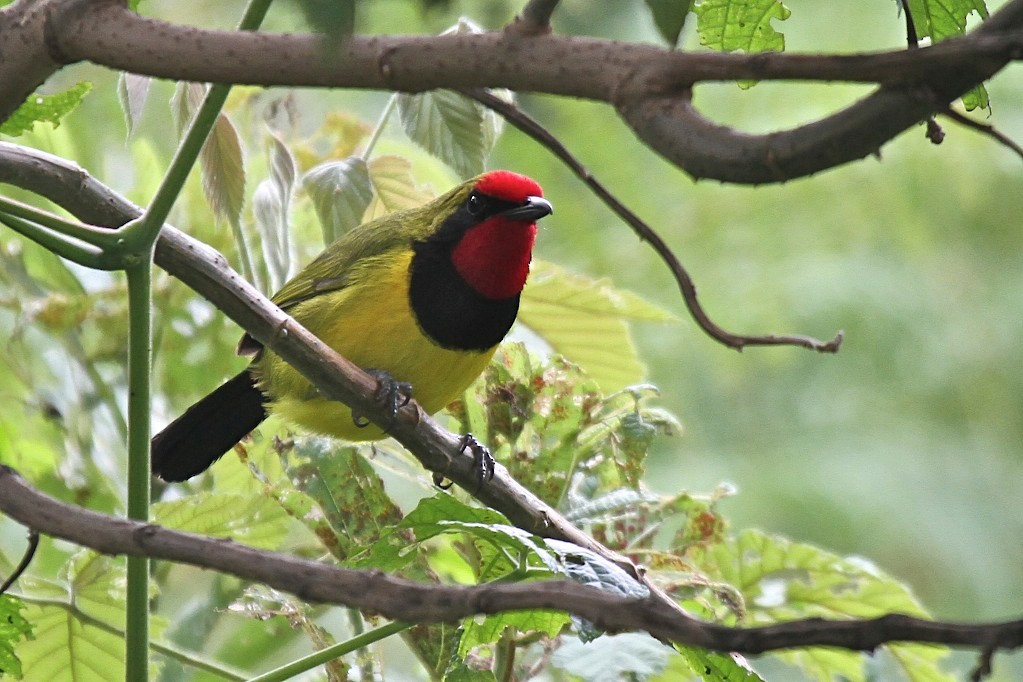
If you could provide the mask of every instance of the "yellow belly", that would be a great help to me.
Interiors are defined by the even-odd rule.
[[[342,355],[362,368],[387,371],[396,380],[411,383],[413,396],[429,414],[438,411],[459,396],[486,367],[496,347],[482,352],[455,351],[442,348],[426,337],[418,325],[408,304],[408,269],[412,254],[407,253],[384,266],[371,268],[361,282],[337,291],[328,292],[297,304],[289,310],[293,317]],[[312,432],[353,440],[375,440],[384,436],[384,432],[373,424],[362,429],[355,426],[349,408],[341,403],[323,399],[306,379],[272,352],[266,351],[259,364],[261,387],[270,399],[270,410],[281,415],[290,423]]]

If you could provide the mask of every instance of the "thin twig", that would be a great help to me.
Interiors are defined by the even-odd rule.
[[[620,201],[581,164],[563,144],[538,122],[516,106],[482,89],[462,90],[461,92],[502,115],[507,121],[545,147],[564,163],[617,215],[630,226],[640,239],[648,242],[669,268],[677,282],[688,310],[701,329],[720,343],[740,351],[747,346],[776,345],[792,345],[829,353],[837,352],[843,339],[843,332],[839,331],[832,340],[825,342],[812,337],[797,335],[739,335],[726,331],[711,320],[698,301],[696,287],[688,272],[659,234]]]
[[[30,564],[36,552],[39,542],[39,533],[34,529],[29,527],[28,538],[28,544],[25,552],[21,560],[12,573],[0,586],[0,595],[4,594],[22,574]]]
[[[956,122],[993,138],[1013,151],[1023,159],[1023,148],[1009,137],[999,131],[992,125],[977,121],[947,106],[941,113]]]
[[[904,14],[906,27],[907,43],[910,49],[919,47],[919,39],[909,2],[909,0],[900,0],[901,8]]]

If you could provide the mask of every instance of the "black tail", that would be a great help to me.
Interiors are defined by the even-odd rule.
[[[183,481],[204,471],[265,419],[264,396],[256,386],[247,368],[192,406],[151,440],[152,457],[151,461],[152,473],[167,481]]]

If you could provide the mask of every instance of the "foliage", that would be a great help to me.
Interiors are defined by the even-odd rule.
[[[527,346],[508,345],[478,383],[450,408],[455,429],[479,434],[517,479],[603,543],[643,562],[659,584],[701,617],[725,623],[760,624],[812,616],[865,617],[893,611],[925,613],[908,588],[867,562],[756,530],[732,531],[719,506],[735,492],[725,485],[706,495],[684,491],[658,495],[643,484],[651,450],[682,429],[676,417],[657,405],[629,323],[672,320],[661,308],[611,285],[540,261],[524,294],[521,321],[532,331]],[[421,471],[392,443],[354,448],[296,436],[271,422],[246,443],[195,485],[174,487],[154,510],[156,522],[245,543],[433,581],[537,580],[565,576],[626,594],[640,594],[638,585],[593,554],[523,532],[496,513],[430,487]],[[501,131],[499,121],[473,102],[452,92],[397,97],[397,121],[410,140],[377,135],[388,123],[388,110],[372,125],[353,113],[329,115],[311,135],[269,112],[288,108],[287,101],[244,92],[221,118],[204,158],[202,184],[188,188],[178,220],[223,250],[247,253],[269,291],[318,248],[312,235],[318,220],[326,241],[362,220],[422,202],[439,189],[485,168]],[[82,271],[38,250],[5,241],[0,281],[11,352],[1,355],[0,388],[16,408],[0,414],[0,455],[48,491],[98,510],[121,508],[119,448],[120,352],[125,343],[123,289],[117,279]],[[606,636],[560,613],[522,611],[409,630],[406,645],[435,677],[491,680],[490,666],[510,666],[522,672],[539,662],[585,679],[760,679],[741,659],[694,649],[674,650],[641,634]],[[303,647],[321,649],[362,626],[338,624],[340,611],[302,603],[292,597],[183,568],[162,566],[154,590],[162,617],[181,625],[165,637],[236,665],[265,668]],[[48,543],[34,576],[21,581],[24,622],[33,625],[36,639],[13,642],[29,679],[96,679],[91,667],[117,668],[122,656],[123,569],[118,561]],[[231,363],[228,353],[234,333],[211,308],[163,277],[156,282],[161,309],[161,417],[175,413]],[[702,44],[725,50],[782,49],[785,39],[770,22],[789,16],[782,3],[648,2],[660,33],[675,45],[691,8]],[[146,198],[154,187],[145,177],[160,155],[140,124],[150,85],[126,80],[121,105],[135,139],[128,151],[139,178],[136,194]],[[869,679],[871,666],[861,654],[815,649],[772,655],[815,679]],[[937,40],[962,31],[969,11],[987,14],[982,3],[911,3],[921,33]],[[887,650],[908,679],[944,679],[941,649],[900,645]],[[208,225],[208,210],[247,229],[247,244]],[[344,659],[371,673],[384,666],[379,653]],[[68,125],[47,139],[56,153],[69,153]],[[28,113],[29,120],[61,120],[56,103],[46,112]],[[263,174],[246,213],[244,189]],[[263,137],[263,149],[246,149],[243,141]]]
[[[36,122],[47,122],[57,127],[63,118],[78,106],[82,100],[92,87],[91,83],[82,81],[62,92],[48,95],[40,94],[33,94],[6,120],[0,124],[0,133],[11,136],[19,136],[33,129]]]
[[[22,669],[21,662],[14,652],[14,648],[19,641],[33,636],[33,625],[21,613],[25,607],[24,603],[16,597],[7,594],[0,596],[0,676],[7,675],[18,679],[22,679]]]

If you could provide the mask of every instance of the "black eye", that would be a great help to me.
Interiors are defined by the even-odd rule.
[[[478,216],[483,213],[484,207],[482,199],[477,194],[471,194],[467,201],[466,207],[470,215]]]

